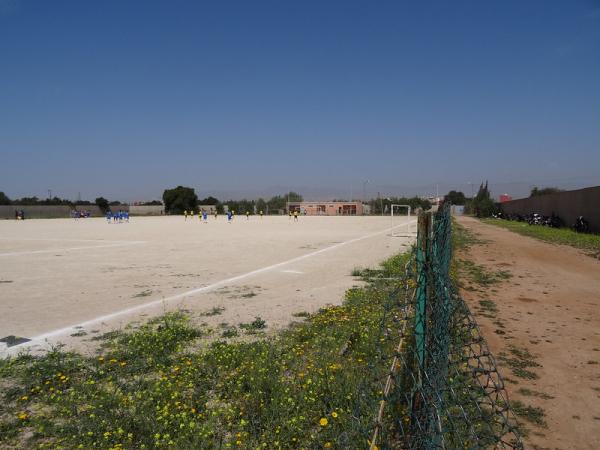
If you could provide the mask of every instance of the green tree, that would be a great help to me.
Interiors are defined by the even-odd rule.
[[[0,191],[0,205],[9,205],[11,204],[11,200],[10,199],[4,192]]]
[[[548,187],[540,189],[538,187],[534,187],[531,191],[530,196],[531,197],[543,195],[559,193],[560,192],[564,192],[564,190],[554,187]]]
[[[219,204],[219,200],[216,198],[212,196],[210,196],[208,197],[198,201],[198,204],[201,205],[217,205]]]
[[[496,205],[491,197],[490,192],[488,187],[488,183],[486,180],[485,185],[482,182],[476,196],[472,200],[469,206],[469,211],[474,214],[478,217],[488,217],[495,213],[497,209]]]
[[[291,191],[290,192],[286,194],[286,196],[289,200],[291,202],[302,202],[303,200],[303,196],[295,192]]]
[[[257,212],[263,211],[263,213],[267,214],[267,203],[263,198],[259,198],[256,202],[256,206]]]
[[[163,195],[163,200],[167,214],[182,214],[185,209],[189,211],[197,209],[198,198],[193,188],[178,186],[176,188],[170,189],[165,189]]]
[[[466,198],[463,192],[459,191],[451,190],[445,197],[445,201],[447,201],[454,205],[465,205],[466,201]]]
[[[103,213],[106,213],[107,212],[109,208],[109,204],[108,200],[103,197],[99,197],[95,199],[95,203]]]
[[[34,196],[32,197],[24,197],[20,199],[13,202],[14,204],[25,205],[34,205],[39,204],[39,201],[38,197]]]

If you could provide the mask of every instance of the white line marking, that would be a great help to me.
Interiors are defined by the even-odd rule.
[[[209,292],[225,285],[232,283],[293,263],[363,240],[382,234],[387,233],[395,227],[392,227],[333,245],[328,247],[281,262],[216,282],[212,284],[194,289],[162,299],[155,300],[101,316],[96,318],[42,334],[34,337],[28,342],[10,347],[2,356],[15,353],[19,350],[36,345],[48,339],[72,333],[74,328],[83,328],[98,324],[114,318],[132,313],[146,308],[179,300],[192,295]]]
[[[72,251],[90,249],[107,248],[125,246],[133,245],[137,245],[145,243],[145,241],[129,241],[131,242],[126,242],[93,246],[86,246],[63,248],[50,249],[44,250],[26,251],[16,252],[0,253],[0,257],[13,256],[18,256],[32,254],[54,253],[58,253],[68,251]]]
[[[75,242],[91,242],[114,243],[120,243],[133,242],[131,241],[115,240],[93,239],[81,239],[59,238],[30,238],[0,237],[0,240],[29,241],[42,241]]]
[[[297,274],[304,274],[304,272],[295,270],[283,270],[280,272],[284,273]]]

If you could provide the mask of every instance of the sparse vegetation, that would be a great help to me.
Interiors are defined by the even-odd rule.
[[[498,359],[510,368],[513,374],[517,377],[525,379],[537,379],[539,378],[537,374],[529,369],[541,366],[535,361],[535,357],[529,351],[511,346],[508,348],[510,355],[503,352],[499,354]]]
[[[566,245],[581,249],[591,256],[600,259],[600,234],[579,233],[567,228],[555,228],[540,226],[532,226],[524,222],[511,221],[496,219],[484,219],[485,223],[499,226],[522,235],[535,238],[544,241],[556,244]]]
[[[221,333],[221,337],[224,338],[230,338],[237,337],[239,334],[238,330],[234,327],[229,327],[231,328],[227,328]]]
[[[547,425],[545,418],[545,413],[542,408],[524,404],[524,403],[518,400],[512,400],[511,404],[513,412],[519,417],[524,419],[530,423],[540,427],[546,427]]]
[[[219,340],[205,347],[197,342],[209,331],[195,328],[183,313],[169,313],[135,329],[128,328],[100,335],[103,347],[97,356],[90,357],[57,349],[41,357],[24,355],[0,362],[0,382],[4,387],[0,404],[0,448],[159,448],[315,448],[368,446],[366,435],[372,428],[373,413],[379,405],[381,384],[389,369],[388,361],[380,356],[393,354],[400,325],[393,316],[384,314],[389,288],[379,282],[348,290],[344,305],[325,307],[281,333],[268,338]],[[400,277],[408,256],[391,258],[384,266],[386,278]],[[249,329],[261,330],[267,325],[260,317],[248,324]],[[234,337],[234,328],[217,330],[222,338]],[[385,338],[377,330],[386,330]]]
[[[239,325],[240,328],[246,330],[247,333],[252,333],[261,330],[265,329],[267,326],[266,322],[260,317],[256,317],[254,321],[249,323],[243,323]]]
[[[526,388],[520,388],[517,392],[522,395],[525,396],[531,396],[540,398],[545,400],[549,400],[554,398],[553,396],[537,391]]]
[[[199,315],[203,316],[208,317],[216,316],[222,314],[225,310],[225,308],[223,307],[217,307],[215,306],[209,310]]]

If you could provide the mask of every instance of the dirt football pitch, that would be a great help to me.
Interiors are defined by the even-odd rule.
[[[298,222],[285,216],[237,217],[229,224],[224,216],[212,217],[205,223],[197,217],[170,216],[166,217],[133,217],[129,223],[108,223],[102,218],[0,221],[0,338],[10,336],[29,339],[24,344],[0,347],[0,354],[12,354],[25,349],[40,350],[61,342],[72,348],[83,348],[93,336],[174,309],[184,309],[197,313],[219,310],[218,316],[206,315],[206,322],[237,324],[261,316],[272,330],[291,322],[294,313],[315,311],[324,304],[341,304],[344,291],[358,281],[350,275],[354,268],[374,266],[391,255],[408,248],[414,239],[407,233],[402,237],[391,236],[391,217],[300,217]],[[414,218],[394,218],[394,226],[415,222]],[[405,224],[395,228],[395,234],[402,234]]]

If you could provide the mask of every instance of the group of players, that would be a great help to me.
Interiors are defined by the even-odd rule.
[[[198,210],[198,219],[203,221],[203,223],[207,223],[208,217],[208,213],[203,210]],[[226,214],[228,223],[232,223],[232,222],[235,217],[235,211],[227,211]],[[189,211],[185,209],[183,213],[185,221],[187,221],[188,217],[193,218],[195,214],[193,210]],[[295,221],[298,221],[298,211],[290,211],[288,214],[290,219],[293,217]],[[213,212],[214,219],[218,219],[218,213],[215,209]],[[247,220],[251,219],[250,218],[250,212],[246,211],[245,215]],[[261,210],[258,214],[262,220],[263,217],[263,211]]]
[[[112,220],[112,223],[118,223],[129,222],[129,212],[120,210],[120,211],[113,213],[110,210],[106,212],[106,219],[109,224],[110,224]]]

